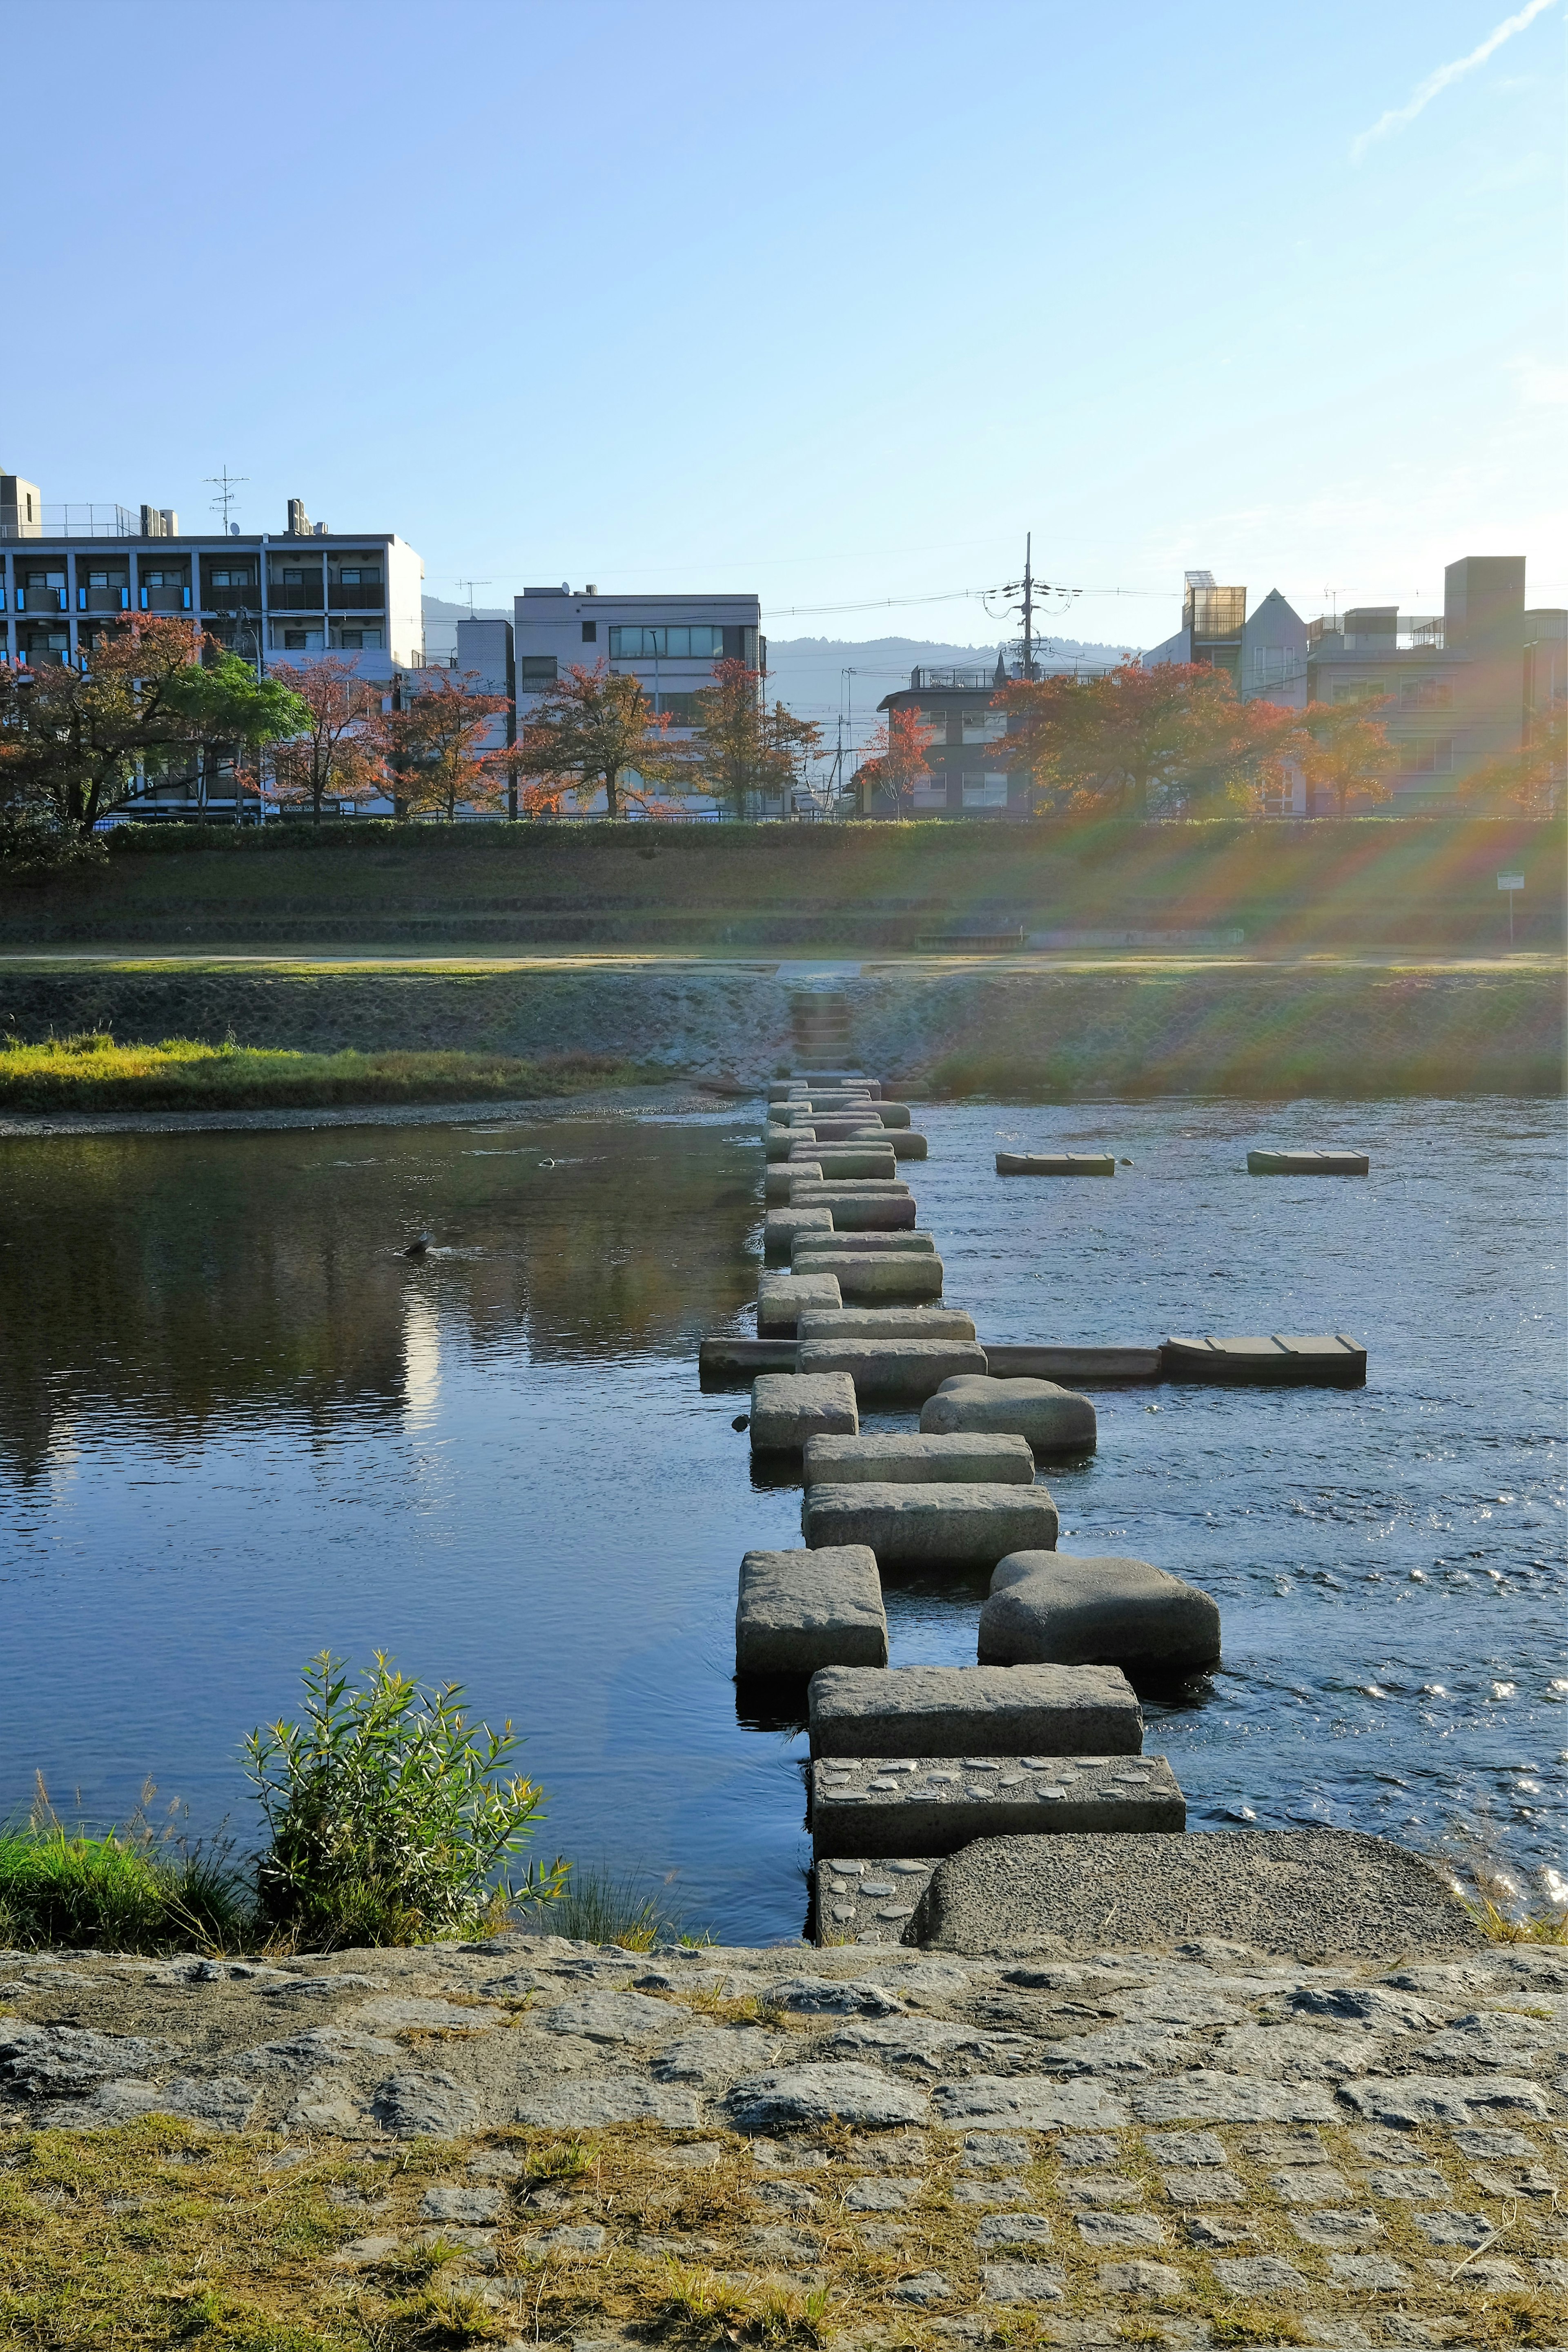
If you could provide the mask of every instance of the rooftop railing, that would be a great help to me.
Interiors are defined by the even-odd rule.
[[[1444,651],[1446,644],[1444,615],[1399,614],[1392,625],[1372,630],[1345,628],[1346,616],[1322,616],[1308,623],[1308,652],[1320,657],[1338,653],[1377,656],[1398,651]]]
[[[21,518],[14,503],[0,504],[0,541],[71,538],[142,538],[141,511],[112,503],[75,502],[64,503],[42,502],[39,510],[40,520],[29,522]]]

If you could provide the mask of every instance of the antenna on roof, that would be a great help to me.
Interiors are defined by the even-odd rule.
[[[238,486],[250,478],[229,477],[225,464],[218,477],[204,478],[208,485],[216,487],[218,494],[210,503],[215,509],[220,509],[225,534],[230,534],[230,506],[237,501],[235,494]]]
[[[481,584],[493,584],[489,579],[474,580],[458,578],[455,584],[467,588],[468,594],[468,617],[472,620],[475,616],[473,591],[476,586]]]

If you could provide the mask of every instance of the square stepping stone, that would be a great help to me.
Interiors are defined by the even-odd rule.
[[[1342,2173],[1331,2166],[1303,2166],[1276,2171],[1269,2178],[1269,2188],[1287,2204],[1326,2205],[1350,2197],[1349,2186]]]
[[[1161,2174],[1162,2184],[1173,2203],[1184,2208],[1220,2204],[1241,2205],[1247,2201],[1247,2192],[1241,2182],[1227,2170],[1205,2167],[1166,2170]]]
[[[1064,2166],[1075,2168],[1114,2166],[1125,2160],[1126,2150],[1119,2140],[1108,2134],[1094,2133],[1064,2136],[1056,2145],[1055,2153]]]
[[[1185,1801],[1164,1758],[1144,1755],[1133,1771],[1121,1757],[1032,1759],[942,1757],[885,1758],[820,1757],[811,1767],[809,1822],[816,1856],[942,1855],[987,1836],[1182,1830]]]
[[[984,1351],[975,1342],[963,1340],[856,1339],[847,1338],[835,1340],[813,1340],[801,1344],[798,1368],[803,1371],[846,1371],[854,1380],[858,1399],[886,1406],[920,1404],[954,1372],[984,1368]]]
[[[859,1858],[817,1862],[813,1870],[815,1937],[819,1944],[857,1943],[899,1945],[940,1857],[905,1857],[871,1862]]]
[[[806,1441],[804,1468],[805,1484],[972,1484],[1033,1486],[1036,1475],[1035,1456],[1025,1440],[1013,1436],[934,1436],[876,1432],[850,1436],[826,1435]]]
[[[844,1298],[856,1302],[856,1311],[865,1313],[900,1304],[908,1311],[921,1303],[941,1299],[944,1276],[943,1261],[934,1252],[914,1251],[869,1252],[813,1251],[798,1247],[791,1258],[797,1273],[817,1276],[829,1273],[838,1283]],[[924,1336],[975,1339],[972,1321],[967,1332],[933,1329]],[[812,1333],[813,1338],[853,1336],[847,1330]]]
[[[1064,1757],[1118,1755],[1131,1763],[1142,1748],[1142,1719],[1138,1700],[1126,1678],[1115,1668],[908,1666],[875,1674],[851,1669],[831,1669],[813,1678],[809,1705],[811,1750],[814,1756],[895,1757],[1013,1756],[1033,1771],[1055,1766]]]
[[[831,1239],[835,1229],[830,1211],[780,1207],[768,1210],[763,1224],[763,1250],[765,1265],[790,1265],[792,1250],[797,1241],[808,1234],[821,1240]]]
[[[757,1312],[758,1337],[794,1339],[800,1315],[810,1308],[837,1307],[842,1302],[837,1280],[830,1275],[780,1274],[764,1274],[759,1284]]]
[[[1293,2231],[1304,2242],[1321,2246],[1358,2246],[1372,2242],[1384,2234],[1384,2226],[1374,2214],[1366,2210],[1321,2210],[1304,2213],[1293,2213],[1290,2218]]]
[[[965,2135],[961,2159],[962,2168],[981,2169],[1026,2168],[1034,2161],[1033,2145],[1024,2137],[1001,2132],[973,2132]]]
[[[1411,2285],[1410,2273],[1396,2262],[1385,2255],[1366,2256],[1334,2253],[1329,2256],[1328,2266],[1330,2279],[1335,2284],[1351,2290],[1405,2291]]]
[[[772,1373],[759,1375],[752,1384],[750,1438],[753,1454],[800,1454],[813,1436],[826,1434],[853,1439],[858,1429],[858,1413],[853,1383],[844,1374],[807,1375]]]
[[[791,1250],[820,1255],[826,1263],[826,1270],[832,1270],[831,1261],[839,1255],[877,1255],[889,1252],[914,1252],[936,1254],[935,1235],[931,1231],[916,1227],[891,1231],[840,1232],[836,1228],[828,1234],[814,1227],[803,1230]]]
[[[809,1675],[828,1664],[876,1667],[885,1665],[888,1651],[886,1617],[875,1557],[862,1547],[811,1550],[748,1552],[742,1561],[736,1619],[736,1663],[739,1675]]]
[[[1428,2164],[1374,2168],[1368,2176],[1368,2186],[1373,2193],[1388,2200],[1426,2201],[1439,2200],[1446,2196],[1448,2185],[1440,2171]]]
[[[991,1571],[1009,1553],[1025,1548],[1055,1546],[1058,1513],[1050,1494],[1043,1486],[960,1482],[916,1485],[869,1481],[842,1485],[816,1483],[806,1489],[801,1518],[806,1543],[865,1543],[875,1552],[882,1573],[926,1570]],[[802,1364],[815,1353],[809,1342],[800,1349]]]
[[[1183,2168],[1226,2168],[1229,2160],[1217,2135],[1201,2130],[1151,2132],[1144,2136],[1146,2146],[1157,2164]]]

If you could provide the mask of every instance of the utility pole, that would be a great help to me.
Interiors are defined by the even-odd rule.
[[[1023,634],[1024,676],[1026,680],[1032,680],[1035,675],[1032,628],[1033,582],[1032,572],[1032,532],[1026,533],[1026,565],[1023,584]]]

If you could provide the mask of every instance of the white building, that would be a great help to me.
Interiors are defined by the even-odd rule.
[[[594,668],[602,663],[611,671],[637,677],[655,711],[670,714],[674,737],[687,740],[693,722],[693,697],[713,680],[715,664],[723,659],[739,659],[753,669],[766,671],[766,644],[760,633],[760,600],[756,595],[724,593],[696,595],[611,595],[590,585],[576,593],[564,586],[526,588],[513,600],[517,721],[524,727],[542,693],[570,667]],[[717,814],[715,803],[694,795],[687,803],[693,815]],[[590,816],[605,813],[603,791],[578,813]]]

